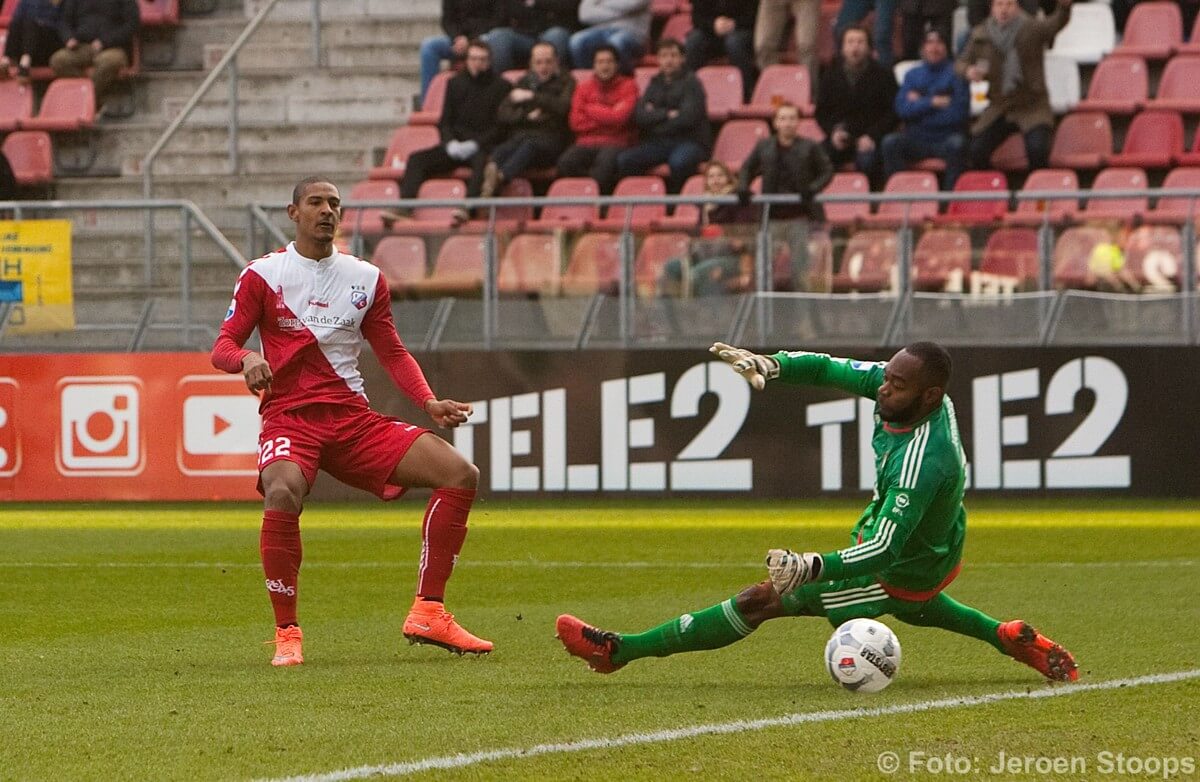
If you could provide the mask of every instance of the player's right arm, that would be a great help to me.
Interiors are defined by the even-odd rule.
[[[248,266],[242,272],[235,286],[233,297],[212,350],[211,360],[214,367],[226,372],[243,374],[250,392],[257,393],[269,388],[272,376],[269,365],[261,355],[243,347],[261,318],[266,287],[261,277]]]
[[[834,387],[853,394],[874,399],[883,380],[883,362],[871,362],[832,357],[827,354],[802,351],[781,351],[772,355],[762,355],[716,342],[709,350],[728,363],[755,388],[761,391],[767,380],[778,378],[789,383]]]

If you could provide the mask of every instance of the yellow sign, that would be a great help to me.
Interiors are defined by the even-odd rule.
[[[71,257],[71,222],[66,220],[26,220],[22,221],[0,221],[0,312],[6,311],[5,329],[15,334],[73,330],[75,326],[73,299]]]

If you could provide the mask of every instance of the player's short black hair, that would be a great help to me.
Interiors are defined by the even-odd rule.
[[[606,43],[598,46],[593,50],[593,63],[594,65],[595,56],[602,52],[607,52],[611,54],[615,61],[620,62],[620,55],[615,46]]]
[[[306,191],[310,185],[321,183],[326,184],[333,184],[330,178],[321,176],[309,176],[299,181],[293,189],[292,198],[292,204],[298,206]]]
[[[904,350],[921,361],[924,375],[929,387],[939,387],[946,390],[952,372],[952,361],[948,352],[939,344],[929,341],[918,341],[905,346]]]

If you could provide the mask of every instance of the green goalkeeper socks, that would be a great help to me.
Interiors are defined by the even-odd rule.
[[[936,627],[972,637],[989,643],[1002,653],[1006,653],[999,639],[997,632],[999,621],[971,607],[962,604],[940,592],[937,596],[921,605],[920,610],[909,613],[894,613],[898,618],[907,623],[920,626]]]
[[[733,643],[750,634],[753,630],[738,611],[734,599],[730,598],[722,603],[691,614],[686,614],[640,634],[621,635],[618,648],[612,656],[612,662],[620,664],[650,656],[664,657],[683,652],[717,649]]]

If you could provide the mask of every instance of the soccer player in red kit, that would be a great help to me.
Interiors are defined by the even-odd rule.
[[[276,622],[274,666],[302,664],[302,633],[297,620],[298,577],[302,556],[299,516],[319,468],[348,484],[391,501],[411,487],[433,488],[423,521],[417,595],[401,631],[411,642],[433,644],[457,653],[489,653],[494,645],[467,632],[443,605],[445,586],[466,536],[468,516],[476,491],[479,470],[440,436],[423,436],[431,431],[378,413],[369,408],[357,362],[364,337],[396,385],[441,427],[455,427],[468,420],[470,405],[434,396],[421,369],[396,334],[387,283],[378,268],[333,247],[342,212],[338,189],[325,178],[310,177],[297,184],[287,214],[296,225],[296,241],[249,264],[242,272],[211,356],[215,368],[243,375],[250,390],[261,396],[262,431],[259,442],[259,489],[265,500],[260,546],[266,585]],[[264,355],[242,348],[256,326],[260,334]]]

